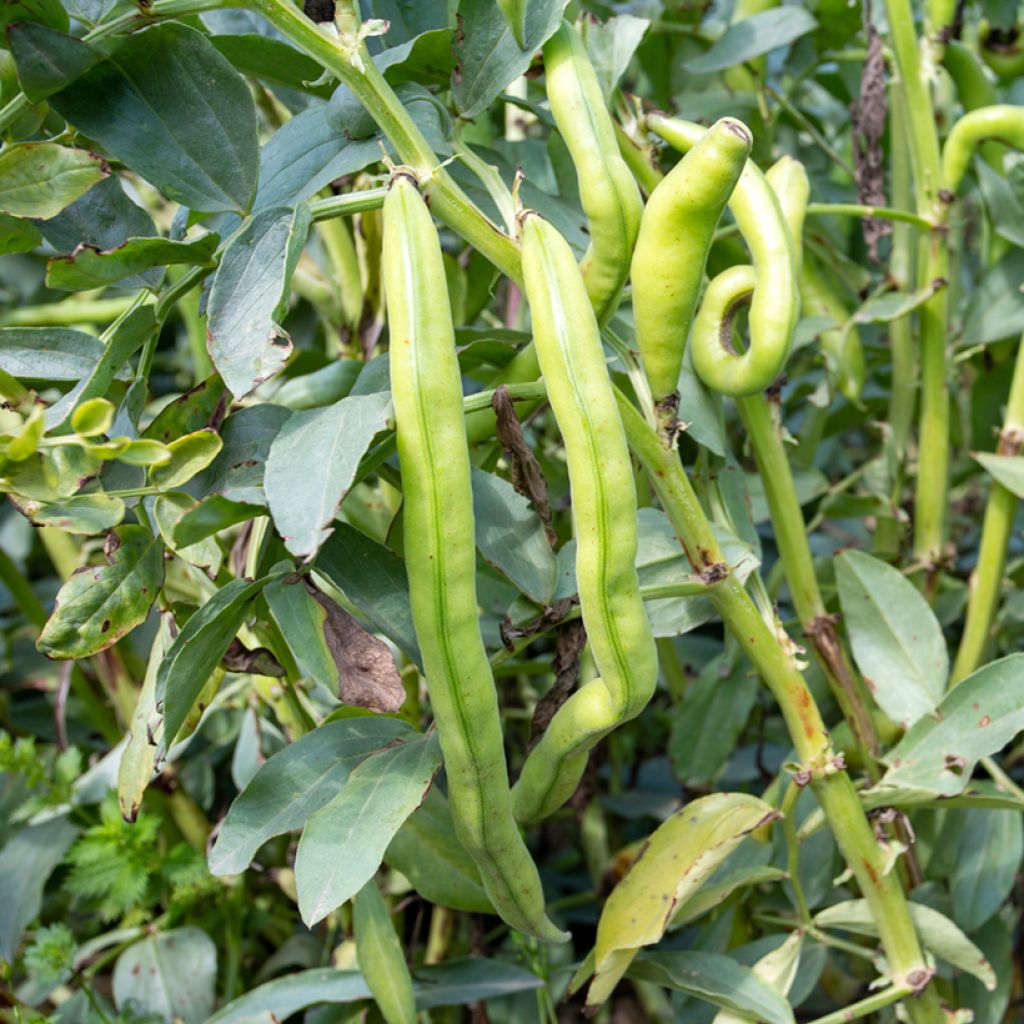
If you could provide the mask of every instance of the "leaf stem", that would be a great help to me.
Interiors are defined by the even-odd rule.
[[[913,995],[913,990],[907,985],[894,985],[861,1000],[841,1010],[814,1019],[810,1024],[847,1024],[847,1022],[859,1019],[909,996]]]
[[[831,215],[848,216],[869,219],[883,219],[912,225],[925,230],[932,230],[935,226],[933,221],[916,213],[902,209],[850,203],[808,203],[806,210],[807,215]]]

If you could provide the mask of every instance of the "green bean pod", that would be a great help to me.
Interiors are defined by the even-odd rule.
[[[606,364],[598,326],[571,248],[553,226],[529,210],[522,218],[522,245],[525,293],[531,310],[536,346],[552,409],[563,437],[569,472],[577,547],[576,572],[582,616],[601,678],[582,687],[560,708],[527,759],[512,794],[516,818],[528,822],[548,816],[573,794],[585,766],[588,751],[615,726],[638,715],[650,700],[657,681],[657,656],[652,632],[641,600],[635,562],[637,545],[635,484],[624,431]]]
[[[661,402],[676,392],[686,343],[702,286],[709,252],[717,225],[749,155],[752,139],[747,127],[735,119],[723,118],[707,131],[652,192],[645,208],[631,268],[633,310],[640,356],[655,402]]]
[[[1018,150],[1024,149],[1024,107],[1006,104],[999,104],[975,109],[965,114],[954,124],[944,144],[942,154],[942,186],[954,194],[959,189],[976,148],[985,140],[998,140]]]
[[[961,104],[966,112],[997,103],[997,92],[994,84],[987,75],[981,62],[973,50],[956,40],[947,41],[943,54],[943,64],[955,87]],[[991,140],[980,145],[981,155],[992,167],[1001,173],[1003,168],[1003,147]]]
[[[732,321],[739,307],[735,291],[741,278],[731,268],[718,277],[730,276],[716,286],[717,277],[709,286],[693,325],[691,341],[694,368],[706,385],[720,393],[736,397],[753,394],[767,388],[782,371],[791,348],[799,305],[793,243],[775,191],[755,164],[748,159],[728,203],[753,260],[753,271],[743,278],[752,282],[749,316],[749,347],[742,353],[732,345]],[[693,148],[706,132],[701,126],[660,115],[649,115],[648,126],[677,149],[685,152]],[[711,307],[705,311],[709,295],[713,299]]]
[[[1024,46],[1022,42],[1023,33],[1019,24],[1012,26],[1006,30],[996,29],[984,19],[980,25],[978,39],[982,58],[991,70],[1003,81],[1010,81],[1024,74]]]
[[[547,94],[554,120],[568,148],[576,169],[582,206],[588,221],[591,243],[580,264],[587,291],[600,324],[613,316],[625,283],[644,207],[639,187],[620,152],[611,116],[582,39],[572,25],[565,21],[543,47]]]
[[[404,538],[412,614],[445,763],[455,833],[477,865],[490,902],[511,927],[546,941],[562,941],[568,937],[547,920],[539,875],[513,817],[497,697],[478,622],[474,526],[469,457],[463,418],[462,391],[439,238],[414,178],[402,169],[395,173],[384,206],[383,276],[390,331],[390,369],[404,501]]]

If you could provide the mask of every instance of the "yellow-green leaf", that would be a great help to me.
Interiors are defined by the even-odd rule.
[[[76,434],[85,437],[99,436],[108,432],[113,422],[116,411],[115,406],[104,398],[94,398],[84,402],[75,409],[71,417],[71,425]]]
[[[170,453],[170,459],[165,464],[153,466],[149,471],[150,482],[159,489],[168,490],[180,487],[210,464],[219,453],[222,447],[222,439],[213,430],[204,429],[185,435],[167,445],[167,449]]]

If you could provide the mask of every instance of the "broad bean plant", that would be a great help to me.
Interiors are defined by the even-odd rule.
[[[1024,856],[1024,552],[1017,504],[1024,495],[1024,21],[1007,2],[561,0],[8,0],[0,9],[0,734],[0,1019],[11,1023],[569,1021],[1011,1023],[1023,1012],[1020,867]]]

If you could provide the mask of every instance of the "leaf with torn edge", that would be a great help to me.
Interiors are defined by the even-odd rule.
[[[406,693],[390,648],[371,634],[350,614],[317,588],[307,576],[295,582],[282,581],[268,588],[266,594],[268,605],[301,671],[324,685],[344,703],[384,713],[396,713],[404,702]]]
[[[595,972],[587,996],[587,1008],[595,1010],[606,1002],[641,947],[658,943],[668,927],[676,905],[686,899],[704,883],[746,835],[779,815],[767,803],[746,794],[720,793],[695,800],[665,821],[650,837],[627,874],[609,896],[598,924],[595,952]]]

